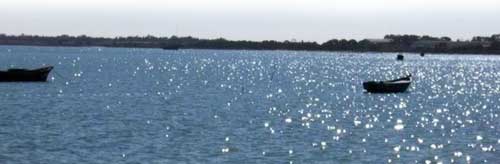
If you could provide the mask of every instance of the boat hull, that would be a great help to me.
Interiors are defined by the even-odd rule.
[[[410,81],[406,82],[391,83],[381,82],[369,81],[371,82],[364,82],[363,85],[364,89],[368,92],[373,93],[396,93],[405,92],[409,87],[411,83]]]
[[[399,56],[398,54],[396,60],[404,60],[404,56],[400,54]]]
[[[10,69],[6,71],[0,71],[0,82],[46,82],[48,76],[50,72],[53,68],[51,65],[50,67],[46,67],[37,69],[30,70],[20,69]]]

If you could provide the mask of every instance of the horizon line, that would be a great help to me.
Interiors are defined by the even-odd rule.
[[[131,35],[109,36],[99,36],[84,34],[59,34],[55,35],[51,34],[33,34],[25,33],[13,34],[1,33],[0,31],[0,35],[11,36],[28,36],[51,37],[62,37],[60,36],[78,37],[85,36],[91,38],[100,38],[113,39],[117,38],[138,37],[146,37],[165,38],[169,38],[173,37],[184,38],[189,37],[199,39],[215,40],[220,39],[224,39],[230,41],[252,41],[256,42],[271,41],[278,41],[285,42],[283,41],[298,42],[313,42],[320,43],[319,41],[303,40],[294,38],[282,40],[272,39],[253,40],[251,39],[234,39],[223,37],[209,37],[203,38],[190,35],[178,35],[174,34],[169,36],[162,36],[150,34],[144,35]],[[452,41],[471,41],[475,37],[490,37],[494,35],[500,35],[500,31],[499,33],[493,33],[488,36],[473,36],[470,38],[463,40],[458,38],[454,38],[447,36],[435,36],[429,35],[407,34],[398,34],[394,33],[384,34],[384,36],[379,38],[366,38],[360,39],[338,38],[332,38],[325,41],[323,43],[336,39],[337,40],[351,40],[360,41],[374,39],[384,39],[385,36],[390,35],[413,35],[422,37],[423,36],[435,37],[439,38],[446,37],[451,38]]]

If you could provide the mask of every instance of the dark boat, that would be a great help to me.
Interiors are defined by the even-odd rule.
[[[367,92],[376,93],[392,93],[405,92],[408,88],[412,82],[411,78],[411,74],[408,76],[393,80],[387,81],[371,81],[365,82],[363,83],[363,87]]]
[[[404,56],[402,54],[398,54],[396,59],[399,60],[404,60]]]
[[[26,69],[9,69],[6,71],[0,71],[0,82],[43,82],[47,81],[47,78],[50,72],[53,68],[52,66],[47,66],[49,67],[45,67],[37,69],[30,70]]]
[[[424,57],[425,55],[424,51],[423,53],[422,51],[420,54],[421,57]]]

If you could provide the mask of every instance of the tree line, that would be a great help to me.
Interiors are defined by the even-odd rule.
[[[369,51],[380,52],[420,52],[443,53],[475,53],[500,54],[500,35],[494,35],[487,37],[474,37],[469,41],[454,41],[448,37],[439,37],[412,35],[397,35],[391,34],[387,35],[382,39],[364,39],[359,41],[351,39],[332,39],[321,44],[316,42],[304,41],[277,41],[273,40],[253,41],[240,40],[236,41],[222,38],[214,39],[202,39],[191,37],[180,37],[176,36],[166,37],[144,36],[114,37],[116,38],[94,37],[90,37],[85,35],[75,36],[64,35],[56,36],[20,35],[12,35],[0,34],[0,45],[23,45],[46,46],[91,46],[114,47],[149,48],[160,48],[172,46],[177,46],[188,49],[214,49],[255,50],[296,50],[319,51],[344,51],[365,52]]]

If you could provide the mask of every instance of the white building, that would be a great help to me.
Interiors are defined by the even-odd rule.
[[[365,39],[368,41],[375,44],[383,44],[390,43],[394,40],[390,39]]]

